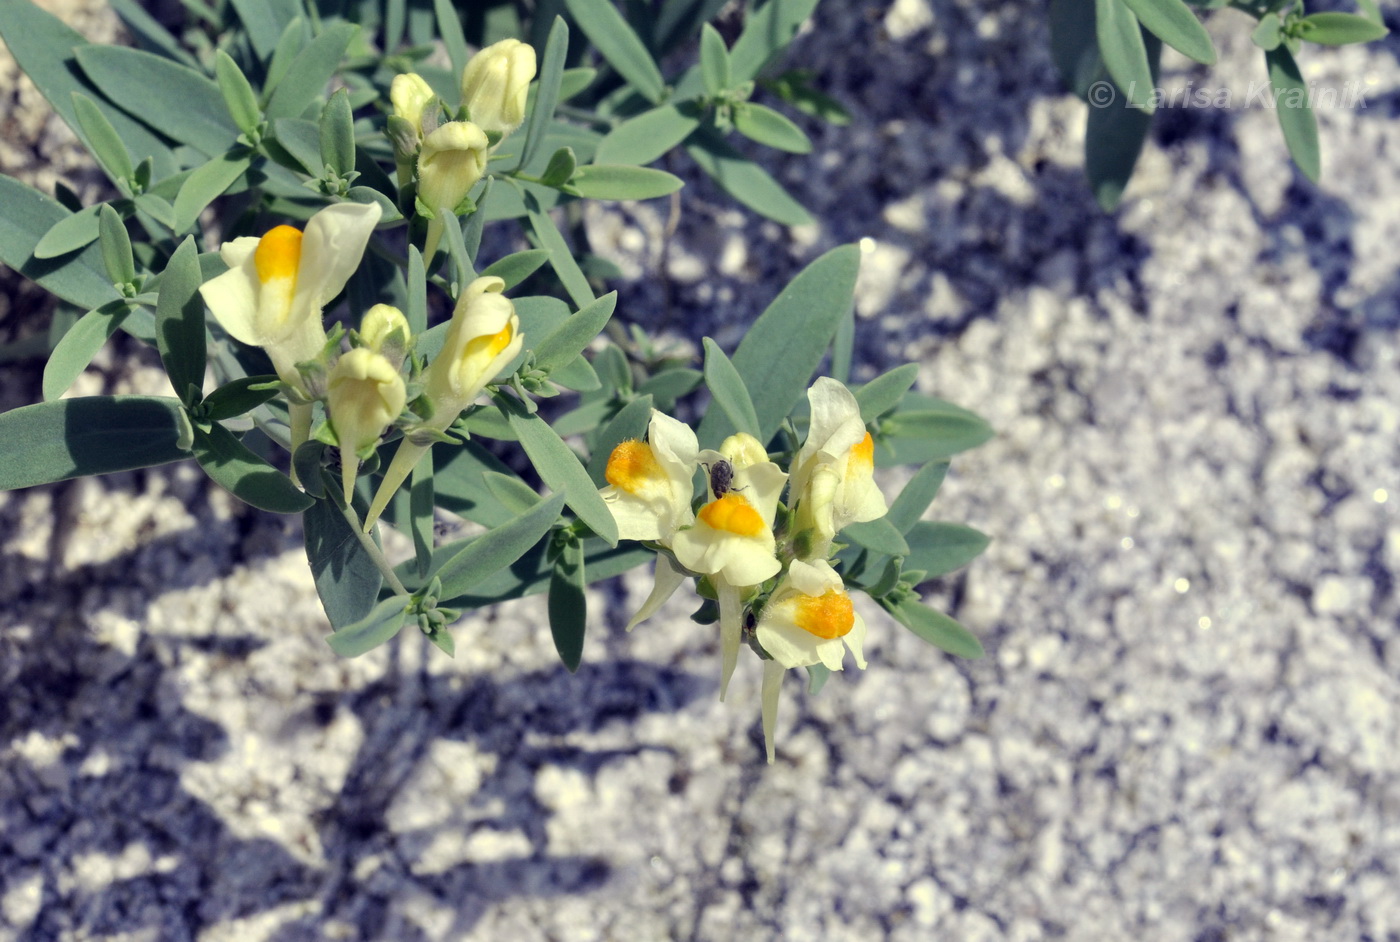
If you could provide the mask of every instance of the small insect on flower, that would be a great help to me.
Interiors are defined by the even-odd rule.
[[[707,467],[710,487],[715,499],[722,497],[733,489],[734,469],[732,464],[727,460],[721,459]]]

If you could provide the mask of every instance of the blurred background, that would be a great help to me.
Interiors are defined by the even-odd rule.
[[[1400,940],[1400,634],[1397,629],[1400,258],[1400,67],[1397,40],[1308,55],[1307,81],[1354,94],[1320,110],[1324,183],[1312,186],[1290,164],[1272,111],[1245,99],[1266,78],[1243,16],[1221,11],[1206,21],[1222,61],[1208,70],[1166,51],[1161,86],[1231,91],[1233,107],[1165,107],[1118,213],[1099,211],[1081,174],[1085,106],[1061,89],[1041,9],[984,0],[827,1],[789,56],[855,116],[845,130],[802,120],[816,153],[768,164],[820,222],[794,231],[753,218],[680,160],[667,168],[687,178],[674,233],[667,200],[590,209],[593,248],[623,269],[619,312],[693,348],[708,333],[729,350],[789,277],[830,246],[860,242],[856,380],[916,360],[920,389],[979,411],[999,430],[994,441],[957,459],[930,516],[969,523],[994,538],[990,550],[927,597],[982,637],[986,659],[961,662],[932,649],[869,607],[868,671],[846,670],[813,699],[788,677],[775,765],[763,764],[756,663],[743,661],[726,704],[717,703],[718,643],[679,597],[630,636],[621,629],[651,584],[643,572],[592,587],[585,665],[572,677],[556,661],[540,597],[462,621],[451,661],[412,636],[352,662],[331,654],[296,523],[248,511],[182,464],[0,495],[0,938],[21,940],[585,939]],[[49,192],[58,179],[93,199],[99,179],[32,85],[0,54],[0,169]],[[74,392],[169,392],[154,356],[120,344],[105,351]],[[43,292],[0,270],[0,341],[29,335],[45,324]],[[45,3],[91,40],[117,39],[117,21],[96,3]],[[0,368],[0,409],[39,399],[39,362]]]

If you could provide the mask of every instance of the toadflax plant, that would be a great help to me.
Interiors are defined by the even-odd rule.
[[[698,622],[717,625],[722,698],[745,647],[763,664],[762,711],[770,761],[782,677],[804,667],[815,692],[849,652],[861,668],[866,627],[851,600],[860,591],[916,634],[955,655],[980,656],[975,636],[919,601],[919,586],[970,561],[987,541],[971,528],[922,520],[954,454],[985,441],[991,430],[973,413],[911,390],[918,370],[909,364],[859,386],[850,384],[857,247],[841,246],[815,260],[779,293],[730,357],[707,338],[702,370],[659,350],[639,317],[622,326],[615,293],[596,294],[607,267],[589,255],[577,225],[579,201],[659,198],[679,189],[680,178],[643,165],[679,148],[738,201],[780,222],[803,223],[807,215],[773,178],[725,141],[731,132],[794,152],[811,148],[799,128],[755,93],[840,121],[839,107],[775,64],[815,2],[753,4],[731,46],[706,20],[723,4],[665,0],[643,24],[602,0],[570,0],[562,6],[593,48],[570,47],[571,25],[562,17],[489,22],[516,35],[466,34],[452,2],[437,0],[432,18],[401,0],[304,7],[298,0],[187,5],[184,24],[157,20],[128,0],[114,3],[140,49],[90,45],[28,0],[0,0],[0,35],[112,184],[111,199],[87,207],[61,185],[52,197],[0,176],[0,259],[85,314],[54,316],[40,402],[0,414],[0,488],[12,489],[193,458],[217,484],[261,511],[302,515],[307,558],[330,625],[329,648],[347,658],[372,650],[413,625],[449,656],[464,612],[547,591],[550,629],[564,665],[576,671],[583,653],[587,584],[653,562],[655,587],[631,622],[645,621],[686,581],[694,581]],[[175,395],[64,398],[72,382],[117,330],[156,348]],[[485,226],[516,227],[532,247],[487,260]],[[876,482],[877,465],[919,466],[892,501]],[[384,526],[411,537],[413,557],[395,564],[380,547]],[[439,544],[434,524],[441,514],[469,520],[474,535]],[[668,79],[657,62],[692,62]],[[710,406],[696,425],[684,421],[707,396]]]

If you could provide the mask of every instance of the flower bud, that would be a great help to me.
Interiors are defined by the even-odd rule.
[[[424,123],[425,111],[432,105],[429,133],[436,125],[436,96],[428,84],[417,74],[410,73],[397,75],[391,84],[390,97],[394,112],[387,119],[386,128],[393,147],[399,186],[404,187],[411,181],[414,166],[425,132]]]
[[[413,73],[396,75],[391,84],[390,95],[394,115],[404,119],[421,133],[424,111],[436,95],[424,79]]]
[[[382,355],[397,369],[401,366],[406,356],[411,332],[408,322],[400,310],[387,304],[376,304],[367,311],[361,323],[360,338],[367,348]]]
[[[448,122],[425,137],[418,161],[418,197],[434,215],[430,223],[424,255],[429,260],[435,251],[445,223],[444,217],[452,214],[485,172],[489,154],[489,144],[485,132],[475,124],[464,122]]]
[[[536,73],[536,54],[532,47],[515,39],[505,39],[481,50],[470,60],[463,73],[461,85],[463,102],[469,110],[472,122],[486,131],[498,131],[505,136],[517,129],[524,121],[529,86]]]
[[[384,431],[402,413],[406,400],[405,386],[399,371],[383,356],[367,348],[356,348],[341,356],[330,374],[327,385],[327,410],[341,449],[342,473],[346,501],[351,499],[360,455],[365,454],[376,445]]]

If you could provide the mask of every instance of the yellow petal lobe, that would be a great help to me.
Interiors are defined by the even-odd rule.
[[[862,441],[856,444],[851,450],[852,463],[862,468],[873,468],[873,439],[868,431]]]
[[[255,264],[258,277],[263,284],[282,279],[295,279],[299,268],[303,233],[292,226],[279,225],[262,237],[255,251]]]
[[[605,478],[608,483],[632,494],[638,494],[648,482],[664,478],[664,474],[649,445],[638,440],[629,440],[621,443],[615,448],[609,458],[605,471]]]
[[[714,529],[748,537],[757,536],[767,528],[763,518],[743,496],[732,491],[704,506],[698,514],[699,519]]]
[[[512,326],[508,322],[503,329],[494,335],[485,335],[475,338],[468,342],[465,351],[464,359],[474,357],[485,351],[487,358],[493,358],[508,346],[509,346],[513,338]]]
[[[797,614],[794,620],[796,625],[809,633],[826,640],[842,637],[851,631],[854,625],[854,612],[852,602],[848,595],[832,588],[820,596],[800,595],[796,601]]]

